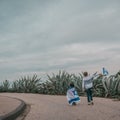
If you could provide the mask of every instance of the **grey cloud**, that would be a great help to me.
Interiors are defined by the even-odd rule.
[[[119,47],[115,48],[111,48],[107,51],[113,52],[119,54],[120,52],[120,47],[118,48]]]
[[[20,73],[43,72],[51,71],[59,69],[70,69],[74,68],[73,72],[77,70],[77,66],[82,66],[82,68],[90,66],[90,65],[97,66],[104,64],[111,66],[110,63],[113,61],[119,61],[120,35],[120,14],[119,0],[109,0],[103,1],[89,0],[83,1],[85,0],[64,0],[58,1],[54,0],[48,1],[50,0],[41,1],[43,0],[19,0],[21,1],[11,0],[12,1],[7,0],[5,1],[1,0],[0,3],[0,63],[1,67],[0,69],[1,73],[0,76],[8,76],[7,74],[11,75],[16,75]],[[110,58],[114,55],[114,59]],[[116,62],[118,65],[119,67],[119,62]]]

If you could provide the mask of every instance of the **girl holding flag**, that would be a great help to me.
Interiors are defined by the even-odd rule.
[[[83,72],[83,76],[82,87],[84,92],[84,89],[87,94],[87,97],[88,105],[93,105],[94,104],[93,101],[92,91],[93,85],[93,81],[94,77],[98,76],[97,72],[92,75],[88,75],[88,72]],[[100,73],[99,75],[101,75]]]

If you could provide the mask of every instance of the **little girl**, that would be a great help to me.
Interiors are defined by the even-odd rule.
[[[67,91],[67,98],[69,105],[76,105],[79,101],[80,103],[80,97],[79,97],[77,92],[74,86],[74,83],[70,83],[69,89]]]
[[[84,72],[83,75],[84,75],[82,83],[82,87],[84,91],[84,88],[87,94],[88,105],[89,105],[93,104],[91,105],[95,104],[93,102],[92,90],[93,86],[93,81],[94,77],[98,76],[100,74],[97,74],[97,72],[90,76],[89,74],[88,76],[88,72]]]

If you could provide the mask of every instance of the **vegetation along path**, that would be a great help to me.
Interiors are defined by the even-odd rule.
[[[94,97],[94,105],[88,105],[87,102],[86,97],[81,97],[81,102],[76,106],[69,106],[68,104],[65,96],[44,95],[39,94],[35,94],[17,93],[1,93],[2,96],[6,96],[13,97],[21,99],[30,105],[30,110],[29,112],[24,119],[25,120],[97,120],[120,120],[120,101],[115,101],[111,99],[99,98]]]

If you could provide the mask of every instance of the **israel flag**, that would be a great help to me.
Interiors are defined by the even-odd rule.
[[[102,72],[103,75],[107,76],[109,74],[107,70],[103,67]]]

